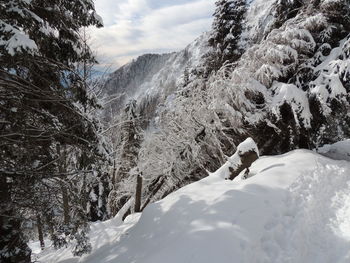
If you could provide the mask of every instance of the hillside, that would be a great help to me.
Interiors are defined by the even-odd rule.
[[[117,128],[109,133],[114,143],[116,164],[114,186],[116,190],[110,197],[110,202],[117,204],[112,215],[132,199],[133,189],[129,185],[134,182],[133,171],[142,172],[146,180],[143,200],[144,204],[162,199],[174,190],[203,178],[220,167],[235,150],[238,144],[246,138],[251,137],[256,141],[262,153],[268,155],[285,153],[295,149],[317,149],[325,144],[331,144],[350,137],[350,67],[349,63],[350,49],[350,1],[326,0],[321,1],[273,0],[228,0],[218,1],[211,30],[204,34],[182,51],[158,57],[165,59],[160,62],[147,55],[118,70],[107,83],[107,90],[116,92],[112,95],[123,100],[111,100],[105,110],[113,119],[107,124]],[[129,79],[141,80],[140,84],[133,86],[127,96],[117,90],[125,90],[128,86],[120,83],[128,83]],[[147,58],[150,65],[147,69],[147,78],[143,78],[145,69],[143,62]],[[124,74],[122,81],[116,80]],[[128,72],[132,68],[139,69]],[[119,107],[119,111],[112,110]]]
[[[0,0],[0,263],[50,263],[179,263],[228,262],[259,263],[341,263],[350,262],[350,31],[350,0],[191,0],[171,1],[137,0],[114,1],[80,0]],[[144,54],[107,76],[100,73],[102,65],[96,60],[122,60],[152,50],[164,50],[167,54]],[[108,55],[97,55],[91,48],[96,39],[97,50]],[[104,26],[100,13],[107,20],[104,29],[96,30]],[[183,43],[196,39],[186,47]]]
[[[223,180],[221,169],[202,180],[187,186],[171,194],[163,200],[148,206],[141,215],[137,214],[131,216],[121,225],[117,218],[108,221],[93,224],[90,235],[94,247],[92,254],[77,258],[72,257],[69,248],[49,253],[45,252],[39,257],[38,262],[54,263],[71,263],[75,262],[96,263],[128,262],[157,263],[163,262],[176,263],[233,262],[250,263],[267,262],[271,263],[304,262],[326,263],[331,262],[349,262],[350,236],[350,209],[349,205],[350,165],[349,161],[336,161],[307,150],[297,150],[278,156],[263,156],[252,165],[250,178],[243,180],[238,176],[234,181]]]
[[[130,100],[135,99],[141,104],[146,103],[153,99],[157,103],[164,103],[167,97],[175,92],[179,86],[183,85],[184,68],[189,68],[196,67],[205,51],[208,48],[206,42],[207,35],[205,33],[184,49],[180,51],[167,54],[146,54],[141,56],[129,63],[121,67],[110,75],[104,85],[104,93],[115,99],[105,105],[108,111],[112,108],[114,114],[120,114],[120,112]],[[151,118],[156,117],[152,114]]]

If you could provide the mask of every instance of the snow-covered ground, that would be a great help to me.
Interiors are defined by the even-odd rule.
[[[262,157],[252,165],[250,178],[243,180],[238,176],[234,181],[224,180],[219,173],[214,173],[202,180],[187,186],[171,194],[164,199],[147,207],[141,216],[133,215],[123,225],[116,219],[92,225],[91,236],[93,248],[92,254],[77,258],[73,258],[68,249],[53,252],[49,249],[39,256],[38,262],[49,262],[73,263],[77,262],[94,263],[228,263],[236,262],[243,263],[273,262],[280,263],[313,262],[317,263],[350,262],[350,162],[330,159],[313,152],[305,150],[297,150],[280,156]]]
[[[140,213],[136,214],[133,214],[127,217],[123,223],[119,217],[117,217],[107,221],[94,223],[91,224],[90,233],[90,240],[93,248],[93,252],[89,255],[89,262],[97,262],[95,263],[104,262],[99,260],[103,256],[99,255],[98,251],[107,249],[108,246],[113,247],[120,241],[124,234],[127,234],[128,228],[133,227],[140,217]],[[32,250],[32,259],[36,262],[54,263],[58,262],[65,263],[86,262],[84,257],[81,258],[77,257],[73,257],[71,252],[72,248],[70,246],[57,250],[50,247],[51,243],[49,240],[44,240],[47,247],[44,251],[41,251],[39,242],[30,242],[29,245]],[[96,252],[96,257],[93,256]]]
[[[318,149],[318,152],[323,155],[331,158],[337,160],[345,160],[350,161],[350,139],[346,139],[348,140],[341,141],[331,145],[328,144]]]

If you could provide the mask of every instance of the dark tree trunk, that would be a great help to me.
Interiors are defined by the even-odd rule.
[[[113,163],[113,167],[112,180],[112,186],[114,187],[116,183],[116,170],[117,170],[116,166],[116,162],[114,159]]]
[[[159,176],[154,180],[153,180],[149,187],[149,188],[151,191],[151,193],[144,204],[143,205],[141,209],[142,212],[148,204],[149,204],[151,200],[158,192],[161,188],[165,182],[165,177],[163,176]]]
[[[47,224],[49,233],[50,235],[51,240],[53,239],[54,233],[54,227],[52,221],[52,216],[50,214],[46,214],[45,217],[45,223]]]
[[[45,246],[43,231],[43,227],[42,222],[40,215],[37,215],[37,220],[38,236],[40,244],[41,250],[44,250]]]
[[[0,250],[1,248],[0,257],[0,262],[9,263],[31,263],[31,251],[26,242],[24,238],[23,234],[21,230],[21,220],[17,212],[16,213],[11,200],[10,187],[8,182],[6,176],[0,174]]]
[[[126,217],[130,215],[131,213],[131,208],[129,208],[126,213],[122,216],[122,221],[124,221]]]
[[[64,218],[64,222],[65,226],[68,226],[70,222],[69,200],[68,191],[66,186],[62,181],[61,185],[62,195],[63,206]]]
[[[141,204],[142,188],[142,176],[140,175],[137,176],[136,188],[135,199],[135,203],[134,212],[136,213],[141,212]]]

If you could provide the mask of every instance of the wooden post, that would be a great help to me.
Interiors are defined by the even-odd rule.
[[[142,186],[142,175],[140,174],[138,174],[137,177],[136,185],[135,200],[134,212],[136,213],[141,212],[141,204]]]

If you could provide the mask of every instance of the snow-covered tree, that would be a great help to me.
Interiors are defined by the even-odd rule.
[[[211,59],[216,59],[217,63],[216,71],[224,62],[232,62],[238,59],[242,53],[242,48],[239,44],[241,39],[241,35],[243,30],[243,22],[244,16],[247,10],[246,0],[221,0],[216,2],[216,9],[214,15],[214,21],[212,27],[212,31],[211,36],[209,40],[210,45],[213,46],[217,53],[213,56],[219,56]]]
[[[0,5],[0,101],[1,108],[0,119],[1,124],[0,179],[1,206],[0,211],[0,229],[1,233],[0,242],[0,260],[6,262],[30,262],[30,251],[23,238],[21,231],[21,215],[16,213],[16,209],[25,203],[14,202],[34,194],[34,187],[50,177],[66,177],[69,173],[61,173],[59,169],[59,163],[61,156],[56,150],[57,145],[76,147],[78,150],[88,152],[92,160],[101,155],[97,145],[98,140],[96,123],[84,113],[87,108],[94,105],[88,96],[85,83],[76,68],[76,63],[87,59],[93,61],[92,53],[86,50],[79,38],[79,29],[88,26],[102,26],[101,21],[95,12],[93,2],[89,0],[70,1],[12,0],[1,0]],[[21,196],[20,188],[25,184],[27,194]]]
[[[112,190],[109,195],[109,208],[112,215],[115,215],[130,198],[133,194],[134,189],[133,185],[134,179],[132,170],[137,167],[138,154],[142,137],[141,120],[138,112],[136,100],[131,100],[126,106],[120,119],[120,132],[118,136],[119,141],[116,145],[117,154],[115,158],[115,170],[112,175]]]

